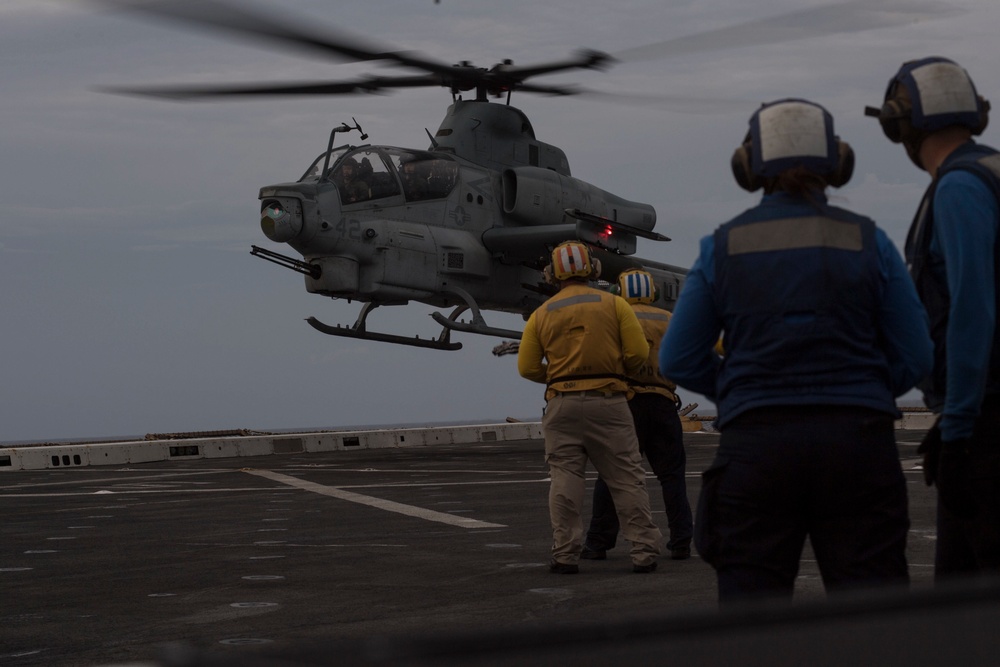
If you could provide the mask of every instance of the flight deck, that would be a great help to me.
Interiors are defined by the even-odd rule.
[[[546,664],[572,656],[575,664],[606,664],[628,633],[642,631],[648,642],[687,642],[687,664],[713,664],[697,659],[708,645],[677,634],[686,622],[703,633],[720,632],[714,572],[696,556],[680,562],[663,557],[656,573],[634,574],[624,545],[609,552],[607,561],[582,561],[579,575],[556,575],[547,571],[551,536],[547,508],[548,476],[539,438],[518,439],[175,460],[0,472],[0,662],[4,665],[87,665]],[[913,595],[931,592],[934,539],[934,491],[924,485],[916,449],[923,431],[896,431],[910,496],[911,527],[908,550]],[[696,503],[703,471],[714,457],[718,435],[686,432],[689,498]],[[819,574],[807,546],[797,584],[795,611],[827,608]],[[648,476],[654,520],[665,530],[666,520],[654,477]],[[1000,608],[994,595],[975,619],[995,624]],[[911,640],[932,643],[933,632]],[[588,471],[588,494],[597,474]],[[743,621],[765,617],[756,611]],[[978,626],[961,623],[967,633]]]

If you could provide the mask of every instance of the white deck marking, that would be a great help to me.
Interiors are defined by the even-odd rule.
[[[475,520],[373,497],[355,493],[338,488],[322,485],[272,471],[248,469],[244,472],[262,477],[311,492],[365,505],[422,519],[465,528],[501,528],[507,525]]]

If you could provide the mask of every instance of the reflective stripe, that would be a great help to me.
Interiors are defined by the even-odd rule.
[[[734,228],[729,233],[728,256],[760,252],[822,247],[860,252],[863,248],[862,233],[859,224],[848,222],[843,222],[816,216],[817,217],[791,218],[751,223]]]
[[[637,319],[644,320],[653,320],[669,322],[669,315],[666,313],[654,313],[635,311]]]
[[[581,294],[556,301],[550,301],[546,306],[546,311],[553,311],[565,307],[582,303],[587,303],[600,302],[602,298],[600,294]]]
[[[987,168],[1000,178],[1000,152],[980,159],[978,162]]]

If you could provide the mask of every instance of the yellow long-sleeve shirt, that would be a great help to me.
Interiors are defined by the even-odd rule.
[[[626,377],[637,373],[647,361],[649,349],[644,333],[630,305],[622,298],[580,283],[570,283],[532,313],[523,332],[518,355],[518,371],[524,378],[549,385],[545,395],[547,400],[557,393],[592,390],[631,394]]]
[[[633,308],[639,321],[650,349],[647,361],[638,372],[630,376],[634,391],[638,393],[658,393],[668,398],[672,401],[676,401],[676,385],[660,375],[658,362],[660,345],[669,325],[671,315],[669,311],[646,304],[633,304]]]

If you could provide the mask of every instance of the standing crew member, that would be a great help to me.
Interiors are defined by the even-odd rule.
[[[551,572],[569,574],[577,572],[583,541],[581,513],[585,492],[585,469],[588,458],[609,486],[621,522],[623,535],[630,543],[633,572],[644,573],[655,571],[661,535],[652,520],[635,429],[627,403],[629,389],[626,374],[637,372],[647,360],[648,347],[636,316],[624,298],[588,286],[588,281],[600,274],[585,244],[573,241],[560,244],[552,253],[552,262],[546,269],[546,278],[561,288],[559,292],[534,311],[526,323],[518,353],[518,372],[529,380],[547,384],[545,396],[547,403],[542,423],[545,442],[545,458],[550,470],[549,510],[553,533]]]
[[[659,348],[670,321],[670,312],[651,305],[655,298],[653,278],[647,271],[632,270],[621,273],[618,280],[618,293],[633,307],[650,349],[647,361],[637,373],[630,375],[629,382],[635,394],[628,402],[635,425],[640,452],[645,455],[661,486],[668,521],[669,537],[666,546],[674,560],[690,558],[692,533],[692,514],[686,491],[685,468],[686,460],[675,385],[659,373]],[[602,560],[606,558],[606,551],[615,547],[619,526],[614,503],[604,479],[598,476],[593,492],[593,514],[581,557],[585,559]]]
[[[806,535],[810,539],[826,590],[871,584],[908,582],[905,548],[909,524],[906,485],[895,444],[894,419],[900,416],[894,400],[930,371],[932,349],[926,317],[898,251],[872,220],[826,203],[825,188],[846,184],[853,169],[853,152],[834,135],[832,116],[821,106],[804,100],[788,99],[765,105],[751,116],[749,133],[732,158],[736,182],[750,191],[764,188],[763,200],[701,240],[700,255],[689,273],[660,352],[660,371],[678,384],[716,401],[721,432],[717,456],[704,475],[694,536],[698,552],[716,569],[720,601],[759,595],[792,596]],[[725,357],[713,352],[721,331],[725,338]]]
[[[971,138],[982,133],[988,122],[989,103],[979,96],[967,72],[954,62],[937,56],[905,63],[889,83],[882,108],[866,108],[866,114],[877,116],[888,139],[903,145],[909,158],[932,177],[907,238],[906,257],[919,295],[929,313],[934,347],[934,372],[920,385],[926,405],[940,417],[920,448],[925,457],[925,480],[938,488],[938,505],[935,577],[1000,571],[1000,331],[997,327],[1000,202],[1000,156],[995,149],[975,143]]]

